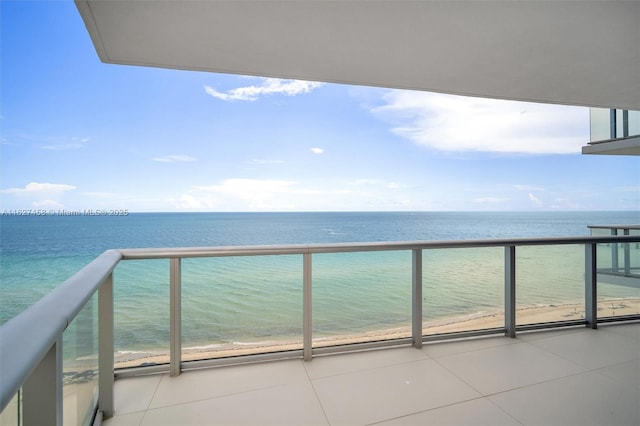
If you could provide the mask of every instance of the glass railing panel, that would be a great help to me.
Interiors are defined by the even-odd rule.
[[[619,256],[618,258],[619,248],[619,244],[614,244],[607,243],[603,244],[598,244],[597,247],[596,252],[598,267],[601,271],[605,270],[609,272],[613,271],[615,266],[619,266]],[[616,262],[615,259],[618,259]]]
[[[598,301],[598,318],[608,318],[640,314],[640,257],[640,243],[624,243],[620,244],[598,244],[597,254],[598,274],[598,287],[597,291]],[[615,248],[618,268],[612,270],[611,265],[612,252]],[[630,235],[638,235],[638,230],[630,230]],[[618,232],[622,235],[622,229]]]
[[[302,349],[303,259],[301,255],[259,256],[182,259],[182,357],[183,361]]]
[[[619,283],[615,284],[604,280],[599,280],[598,285],[598,319],[640,314],[640,288],[635,283],[636,287]],[[639,277],[634,280],[640,281]]]
[[[114,324],[115,368],[133,367],[142,365],[165,364],[169,362],[170,323],[169,260],[165,259],[154,259],[152,260],[129,260],[119,263],[114,272]]]
[[[625,254],[625,259],[629,258],[628,259],[628,266],[626,259],[622,267],[628,268],[628,272],[632,275],[636,275],[640,277],[640,243],[625,243],[623,246],[622,251],[626,250],[630,251],[628,255]],[[640,235],[640,229],[629,229],[629,235]]]
[[[629,136],[640,136],[640,111],[628,111],[628,124]]]
[[[98,389],[98,320],[97,295],[94,295],[67,328],[63,334],[63,424],[74,425],[87,425],[91,424],[94,411],[97,405]]]
[[[0,426],[21,426],[22,424],[21,402],[20,400],[21,392],[19,391],[12,399],[5,408],[0,414]]]
[[[368,341],[380,341],[411,336],[411,284],[412,280],[411,251],[389,251],[385,252],[313,254],[313,346],[318,347],[338,345]]]
[[[616,132],[615,137],[618,138],[623,138],[626,136],[625,133],[625,117],[624,110],[619,109],[615,109],[615,122],[616,120],[615,128]],[[627,126],[627,130],[628,132],[628,128]]]
[[[629,269],[631,274],[640,276],[640,243],[637,242],[633,243],[625,243],[625,249],[629,250]],[[640,229],[631,229],[629,232],[630,235],[636,236],[640,235]]]
[[[585,245],[555,245],[551,246],[520,246],[516,248],[516,325],[534,324],[558,321],[579,320],[584,319],[585,281]]]
[[[597,245],[597,249],[598,269],[600,273],[606,273],[640,275],[640,243],[604,243]],[[606,229],[592,229],[592,236],[611,235],[612,231],[616,231],[616,235],[640,235],[640,230],[636,229],[614,228],[608,228]]]
[[[602,141],[611,139],[611,114],[609,109],[597,108],[590,108],[590,126],[591,142]]]
[[[504,249],[500,247],[488,247],[486,248],[469,248],[424,250],[423,258],[423,335],[429,335],[453,332],[479,330],[504,327]]]

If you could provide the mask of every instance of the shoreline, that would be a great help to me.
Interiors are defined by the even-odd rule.
[[[183,349],[182,360],[187,361],[223,358],[236,356],[296,350],[302,350],[301,336],[299,341],[288,340],[259,342],[251,344],[235,344],[211,345],[200,347]],[[504,327],[504,313],[500,311],[486,312],[443,318],[433,320],[426,320],[423,324],[423,335],[427,336],[464,331],[479,330]],[[584,303],[567,303],[565,304],[521,307],[516,312],[518,325],[542,323],[558,321],[577,320],[584,318]],[[326,336],[313,338],[313,347],[317,348],[367,342],[399,339],[411,337],[411,325],[381,330],[368,331],[356,334]],[[115,353],[115,369],[148,365],[167,364],[169,360],[168,351],[156,352],[125,352]],[[598,301],[598,311],[604,316],[628,315],[640,313],[640,298],[617,298]]]

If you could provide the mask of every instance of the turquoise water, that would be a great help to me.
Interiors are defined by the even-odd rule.
[[[0,314],[3,323],[69,277],[106,249],[117,248],[281,244],[563,236],[590,235],[587,225],[640,223],[639,212],[531,212],[486,213],[426,212],[420,213],[139,213],[122,217],[88,216],[1,217],[0,226]],[[302,256],[261,256],[240,258],[184,259],[182,267],[184,345],[188,347],[214,347],[231,343],[240,344],[283,338],[302,339]],[[411,290],[411,252],[374,252],[313,255],[313,326],[315,337],[409,326]],[[456,315],[495,310],[503,304],[503,250],[494,249],[432,250],[424,253],[424,315],[426,320]],[[169,338],[169,261],[163,260],[121,262],[115,273],[116,346],[120,351],[166,349]],[[518,304],[522,306],[568,302],[583,298],[584,253],[583,246],[524,247],[518,253]]]

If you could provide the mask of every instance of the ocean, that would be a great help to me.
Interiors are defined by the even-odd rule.
[[[483,238],[573,236],[589,235],[588,224],[640,224],[640,212],[298,212],[294,213],[132,213],[125,216],[4,216],[0,218],[0,321],[4,323],[64,281],[108,248],[176,247],[474,239]],[[302,255],[183,260],[183,346],[195,348],[212,348],[230,343],[240,345],[302,336]],[[411,310],[411,252],[396,251],[313,255],[313,292],[314,338],[409,326]],[[424,321],[458,315],[468,315],[500,309],[503,305],[503,252],[501,248],[431,250],[424,253]],[[149,351],[166,349],[169,338],[169,264],[168,260],[122,261],[114,273],[116,344],[117,351]],[[539,306],[584,300],[584,251],[582,246],[520,247],[518,254],[518,306]],[[638,289],[603,288],[601,295],[639,297]]]

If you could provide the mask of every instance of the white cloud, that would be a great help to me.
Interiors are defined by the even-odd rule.
[[[624,187],[617,187],[613,189],[614,191],[619,192],[629,192],[640,193],[640,186],[628,186]]]
[[[60,200],[64,197],[67,192],[75,190],[76,186],[62,184],[32,182],[21,188],[11,188],[0,190],[0,193],[7,194],[14,196],[13,200],[8,200],[9,197],[3,197],[3,204],[6,203],[5,208],[16,203],[14,208],[24,208],[25,203],[29,203],[30,207],[39,209],[62,208],[64,207]]]
[[[499,204],[508,201],[508,199],[506,198],[494,197],[479,197],[481,198],[476,198],[472,200],[473,203],[480,204]]]
[[[256,101],[262,96],[276,94],[281,94],[291,96],[308,93],[316,88],[320,87],[323,83],[298,80],[288,80],[272,78],[261,78],[261,85],[254,85],[232,89],[225,93],[221,92],[210,86],[205,86],[205,92],[212,97],[226,101]]]
[[[221,181],[219,184],[206,186],[194,186],[189,190],[176,199],[170,200],[177,208],[189,210],[246,211],[316,210],[349,209],[356,195],[362,195],[362,193],[345,189],[338,189],[319,187],[302,186],[299,182],[290,180],[233,178]]]
[[[190,209],[218,209],[222,210],[247,209],[251,210],[278,209],[273,201],[278,195],[289,192],[296,182],[284,180],[265,180],[236,178],[223,180],[220,184],[209,186],[195,186],[178,200],[178,204],[181,208]]]
[[[52,200],[46,199],[48,200],[38,201],[34,201],[32,204],[33,207],[37,209],[60,209],[64,208],[64,205],[54,200]]]
[[[51,144],[41,146],[41,149],[58,151],[63,150],[68,150],[84,148],[90,139],[85,137],[72,137],[69,142],[58,142]]]
[[[529,193],[528,196],[529,199],[535,207],[542,207],[543,205],[542,201],[534,195],[531,193]]]
[[[384,95],[385,105],[370,110],[377,116],[392,123],[394,133],[411,140],[420,145],[443,151],[474,151],[539,154],[548,153],[556,154],[579,153],[581,149],[589,140],[589,117],[587,108],[466,97],[433,93],[398,90],[393,90]]]
[[[11,188],[0,191],[1,193],[14,194],[59,194],[68,191],[75,190],[76,186],[61,184],[45,183],[31,182],[23,188]]]
[[[193,162],[197,160],[196,158],[188,155],[167,155],[169,156],[160,157],[156,157],[152,159],[153,161],[160,162]]]
[[[310,149],[312,153],[317,154],[323,154],[324,152],[324,148],[314,147]]]
[[[571,209],[573,210],[581,208],[580,204],[579,204],[568,198],[557,198],[554,200],[555,204],[551,205],[550,208],[553,209]]]

